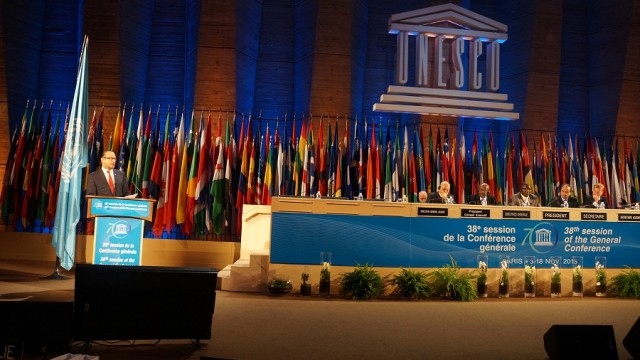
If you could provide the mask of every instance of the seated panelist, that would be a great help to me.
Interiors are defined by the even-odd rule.
[[[601,195],[604,193],[605,186],[601,183],[597,183],[593,185],[592,191],[592,195],[586,195],[584,202],[584,208],[598,208],[603,209],[607,208],[607,198]]]
[[[553,207],[572,208],[579,208],[579,203],[575,197],[570,196],[571,192],[571,188],[569,184],[563,184],[561,188],[560,194],[551,200],[549,206]]]
[[[529,207],[527,206],[536,207],[540,207],[540,199],[535,195],[531,193],[531,189],[529,183],[523,183],[520,188],[520,192],[516,193],[510,198],[509,205],[514,206],[520,206]]]
[[[490,188],[487,183],[483,183],[478,186],[478,193],[474,194],[469,197],[469,201],[467,203],[471,205],[497,205],[497,200],[494,196],[490,195]]]
[[[432,193],[428,196],[427,203],[438,203],[455,204],[455,200],[453,198],[450,194],[450,183],[446,181],[442,181],[439,186],[437,192]]]

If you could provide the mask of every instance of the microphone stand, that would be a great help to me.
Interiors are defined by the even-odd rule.
[[[39,279],[50,280],[65,280],[70,279],[70,277],[62,274],[60,271],[60,260],[58,256],[56,256],[56,262],[54,271],[49,275],[41,278]]]

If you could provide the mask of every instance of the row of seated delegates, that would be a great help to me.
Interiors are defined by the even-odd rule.
[[[584,202],[584,208],[600,208],[602,209],[607,208],[607,198],[602,195],[606,186],[600,183],[595,183],[592,188],[592,195],[586,195]],[[579,204],[576,198],[570,195],[571,193],[571,188],[569,184],[563,184],[559,195],[552,200],[550,204],[551,207],[561,207],[578,208]]]
[[[424,203],[440,203],[455,204],[456,202],[450,194],[450,183],[446,181],[442,181],[438,187],[438,191],[430,194],[422,190],[418,196],[419,202]],[[530,184],[524,183],[521,186],[520,191],[512,196],[509,201],[509,205],[514,206],[537,207],[541,206],[539,197],[531,193]],[[553,198],[549,205],[551,207],[579,208],[579,204],[576,198],[571,195],[571,188],[569,184],[562,184],[560,194]],[[470,196],[468,204],[473,205],[498,205],[496,197],[489,194],[490,188],[487,183],[481,183],[478,188],[478,193]],[[606,208],[607,201],[606,197],[602,196],[605,186],[599,182],[593,185],[592,195],[588,195],[585,199],[585,208]]]

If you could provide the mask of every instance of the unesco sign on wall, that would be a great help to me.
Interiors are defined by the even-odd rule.
[[[396,35],[397,39],[395,84],[388,87],[386,94],[381,95],[380,102],[373,105],[373,111],[400,112],[500,119],[505,120],[517,120],[520,114],[513,112],[513,104],[507,103],[508,95],[499,93],[500,83],[500,45],[507,40],[507,25],[498,22],[453,4],[446,4],[392,15],[389,21],[389,33]],[[410,42],[415,46],[414,82],[415,86],[406,86],[409,82],[409,58]],[[484,61],[485,68],[480,67]]]

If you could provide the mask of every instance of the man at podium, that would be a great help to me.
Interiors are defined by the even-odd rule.
[[[88,183],[86,193],[86,195],[108,196],[121,197],[126,196],[130,194],[128,181],[124,172],[114,169],[117,159],[115,153],[111,151],[105,151],[101,158],[101,167],[88,175]]]

